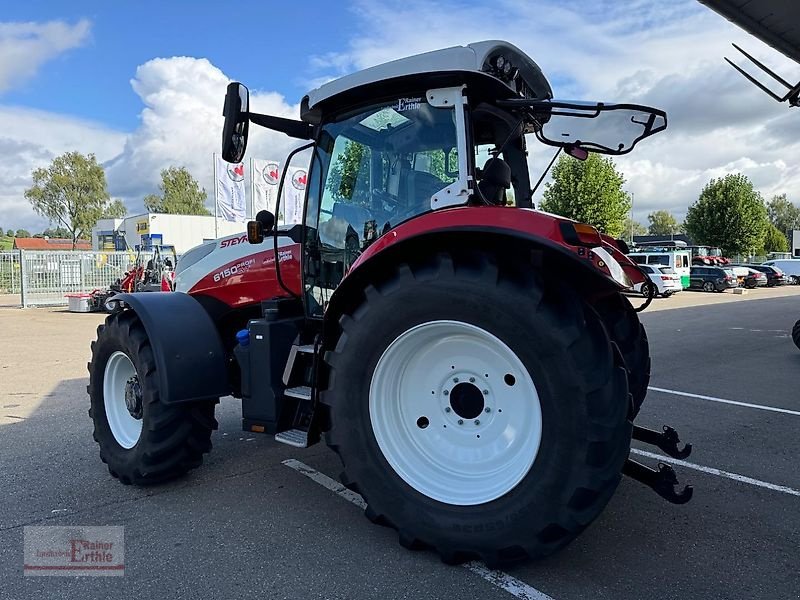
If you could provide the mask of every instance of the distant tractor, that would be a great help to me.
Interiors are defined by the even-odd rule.
[[[692,488],[677,490],[675,473],[665,464],[652,469],[628,458],[632,436],[677,457],[688,456],[671,427],[657,432],[632,425],[648,390],[650,359],[646,333],[622,292],[647,278],[625,255],[626,246],[589,226],[534,210],[527,158],[526,133],[581,160],[590,152],[625,154],[641,139],[666,129],[664,112],[639,105],[557,102],[540,68],[519,49],[505,42],[487,41],[406,58],[364,70],[323,85],[302,98],[300,121],[250,112],[248,88],[231,82],[225,100],[222,154],[231,163],[244,159],[250,122],[304,141],[287,159],[304,149],[311,151],[303,223],[276,227],[273,213],[262,211],[243,234],[209,242],[186,253],[176,267],[176,293],[124,294],[115,297],[125,309],[108,317],[92,347],[89,389],[95,439],[112,475],[128,485],[169,481],[199,465],[211,445],[215,406],[224,395],[242,398],[243,430],[273,434],[277,441],[303,449],[323,438],[344,462],[343,483],[364,497],[370,520],[396,528],[403,546],[433,548],[448,564],[479,557],[489,565],[547,555],[571,541],[601,513],[625,472],[674,503],[688,502]]]

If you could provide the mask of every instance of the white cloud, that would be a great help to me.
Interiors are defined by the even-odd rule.
[[[0,227],[6,229],[26,228],[35,232],[44,228],[47,222],[36,215],[23,195],[25,189],[31,185],[31,172],[36,168],[46,166],[56,155],[75,150],[85,153],[94,153],[100,162],[110,159],[121,151],[125,140],[125,134],[107,128],[100,124],[47,112],[16,107],[0,106],[0,180],[3,184],[0,188]]]
[[[90,33],[91,23],[84,19],[72,25],[59,20],[42,23],[26,22],[0,22],[0,93],[19,85],[34,76],[41,65],[47,61],[70,49],[80,46],[86,41]]]
[[[156,58],[140,66],[131,84],[145,106],[141,114],[141,126],[127,138],[123,152],[107,164],[107,174],[110,193],[124,197],[130,211],[142,209],[142,199],[147,193],[155,192],[160,181],[160,170],[173,165],[186,167],[209,193],[209,206],[213,208],[213,169],[212,154],[220,151],[223,119],[221,113],[228,77],[207,60],[187,57]],[[281,160],[296,143],[282,135],[253,125],[246,156]],[[252,111],[297,119],[300,107],[289,105],[279,93],[251,91]]]

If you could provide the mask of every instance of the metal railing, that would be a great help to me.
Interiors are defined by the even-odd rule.
[[[20,255],[19,251],[2,251],[0,254],[0,306],[19,306],[21,303],[21,278]]]
[[[122,277],[135,263],[136,254],[132,252],[78,251],[14,251],[0,253],[0,294],[20,294],[19,304],[24,307],[39,306],[56,306],[68,304],[66,294],[87,293],[97,289],[106,289]],[[149,255],[142,260],[149,260]]]

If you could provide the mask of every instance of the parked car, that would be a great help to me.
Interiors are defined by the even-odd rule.
[[[690,270],[690,289],[694,289],[703,290],[707,292],[721,292],[729,289],[738,287],[738,280],[731,268],[726,268],[711,266],[692,266]]]
[[[800,284],[800,259],[774,259],[761,263],[765,266],[770,266],[779,268],[784,274],[789,284]]]
[[[767,278],[767,287],[773,287],[787,283],[785,275],[782,270],[775,266],[763,265],[743,264],[745,265],[736,265],[750,268],[761,272],[765,274]]]
[[[640,264],[641,270],[647,274],[651,281],[634,285],[633,289],[646,297],[649,296],[648,287],[652,286],[655,290],[655,296],[659,295],[666,298],[683,289],[680,276],[670,267]]]
[[[671,268],[675,274],[679,276],[682,286],[684,289],[689,287],[690,263],[690,253],[682,249],[678,249],[655,247],[645,247],[642,251],[629,253],[628,256],[635,262],[640,265],[648,265],[656,267],[662,266]]]
[[[731,269],[734,273],[736,275],[739,286],[749,289],[753,289],[760,286],[767,286],[768,283],[766,274],[760,271],[744,266],[732,266]]]

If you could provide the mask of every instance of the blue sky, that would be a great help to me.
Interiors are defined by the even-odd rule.
[[[45,1],[4,3],[1,20],[15,22],[63,20],[71,24],[87,19],[92,25],[84,45],[70,50],[42,67],[36,77],[3,97],[2,102],[63,113],[100,121],[118,129],[131,130],[136,126],[142,103],[128,82],[138,66],[155,57],[187,56],[207,58],[232,78],[244,78],[253,89],[273,89],[295,102],[306,92],[308,79],[317,76],[309,63],[309,55],[321,55],[343,46],[352,12],[343,2],[340,8],[331,8],[335,3],[316,0],[299,2],[248,2],[226,3],[233,8],[222,10],[223,2],[175,0],[125,2],[44,0]]]
[[[800,68],[693,0],[445,0],[360,0],[284,2],[154,1],[6,1],[0,14],[0,227],[40,230],[48,224],[35,214],[23,197],[32,170],[71,150],[95,154],[105,168],[110,193],[136,214],[145,195],[157,190],[161,168],[185,165],[208,191],[212,189],[211,156],[218,151],[224,88],[232,78],[250,86],[253,110],[296,118],[301,95],[325,80],[382,62],[425,51],[487,39],[507,39],[536,59],[560,98],[638,102],[666,109],[670,120],[668,131],[640,144],[632,154],[616,161],[635,197],[634,217],[643,223],[651,210],[668,209],[680,218],[708,180],[733,172],[744,172],[767,198],[779,192],[800,201],[800,165],[792,159],[800,149],[800,118],[749,85],[722,61],[736,41],[791,80],[800,80]],[[280,160],[292,146],[288,139],[255,127],[248,150],[249,156]],[[536,178],[552,152],[531,140],[528,145]]]

